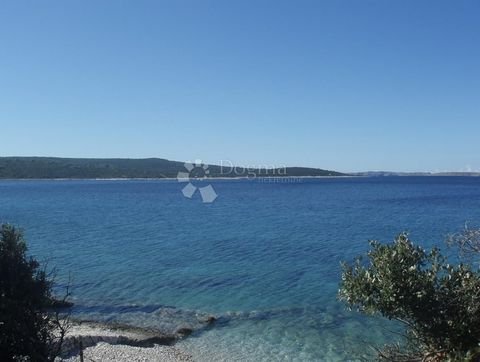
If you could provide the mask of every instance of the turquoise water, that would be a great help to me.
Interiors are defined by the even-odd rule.
[[[208,313],[219,317],[218,323],[209,329],[204,327],[178,345],[205,361],[226,359],[248,361],[273,360],[331,361],[354,360],[356,355],[369,352],[369,343],[381,343],[393,340],[382,322],[348,312],[336,299],[340,270],[339,263],[367,250],[369,238],[388,242],[401,231],[408,230],[412,239],[426,245],[441,245],[446,234],[460,230],[466,222],[476,223],[480,218],[480,178],[456,177],[392,177],[388,178],[351,178],[303,179],[296,182],[265,183],[253,180],[220,180],[210,181],[219,197],[213,204],[203,204],[197,194],[192,200],[184,198],[180,190],[185,185],[171,181],[0,181],[0,221],[21,225],[25,230],[31,253],[59,269],[59,280],[62,284],[71,273],[76,316],[103,320],[116,320],[142,326],[150,326],[171,330],[187,325],[199,327],[198,319]]]

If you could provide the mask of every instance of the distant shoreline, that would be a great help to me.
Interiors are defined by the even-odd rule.
[[[346,174],[341,176],[265,176],[248,177],[244,176],[234,177],[217,177],[197,178],[199,179],[192,178],[193,181],[214,181],[218,180],[223,181],[228,181],[249,180],[253,181],[257,180],[292,179],[337,179],[360,178],[367,178],[376,179],[400,177],[402,178],[415,177],[480,177],[480,174],[423,174],[419,175],[415,174],[373,175],[350,175]],[[104,178],[73,178],[0,178],[0,182],[5,181],[180,181],[175,177],[162,177],[164,178],[146,177]]]
[[[200,161],[196,163],[176,161],[158,158],[129,159],[121,158],[69,158],[47,157],[14,157],[0,157],[0,180],[159,180],[176,180],[178,176],[187,180],[189,176],[204,177],[213,180],[265,179],[296,179],[344,177],[361,177],[424,176],[480,176],[480,172],[466,171],[457,171],[425,172],[421,171],[407,172],[381,170],[377,171],[343,172],[319,168],[274,164],[242,166],[227,160],[223,160],[218,164],[205,164]]]
[[[3,181],[178,181],[178,178],[134,178],[128,177],[130,178],[0,178],[0,182]],[[226,180],[252,180],[252,181],[260,179],[315,179],[338,178],[365,178],[371,176],[364,176],[346,175],[344,176],[269,176],[247,177],[211,177],[200,179],[191,179],[199,182],[203,181]]]

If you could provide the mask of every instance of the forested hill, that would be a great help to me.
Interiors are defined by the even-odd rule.
[[[104,159],[65,158],[45,157],[0,157],[0,179],[56,179],[60,178],[83,179],[108,178],[176,178],[179,172],[188,172],[184,162],[172,161],[158,158],[138,159],[122,159],[118,158]],[[217,165],[208,165],[208,177],[244,177],[248,176],[267,177],[298,176],[345,176],[342,173],[320,169],[299,167],[288,167],[284,169],[250,169],[226,167],[221,167]],[[192,172],[197,173],[201,177],[196,167]],[[200,173],[204,171],[200,168]]]

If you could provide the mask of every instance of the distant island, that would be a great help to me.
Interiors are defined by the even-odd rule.
[[[129,158],[70,158],[48,157],[0,157],[0,179],[147,179],[176,178],[181,174],[189,173],[191,177],[197,177],[207,176],[213,178],[258,177],[318,177],[347,176],[370,177],[407,176],[480,176],[480,172],[406,172],[384,171],[372,171],[345,173],[317,168],[299,167],[267,168],[248,168],[232,165],[203,165],[190,173],[185,167],[185,162],[156,158],[133,159]],[[206,174],[201,172],[209,170]]]
[[[175,178],[181,173],[188,172],[184,162],[172,161],[166,159],[154,158],[138,159],[116,158],[68,158],[46,157],[0,157],[0,179],[91,179],[140,178],[152,179],[159,178]],[[347,174],[323,169],[300,167],[270,168],[249,168],[229,166],[209,165],[203,169],[208,169],[207,176],[214,178],[229,177],[311,177],[334,176],[348,176]],[[204,176],[199,173],[199,177]]]

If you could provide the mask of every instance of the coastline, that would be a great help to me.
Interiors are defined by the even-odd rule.
[[[167,177],[163,178],[0,178],[0,181],[178,181],[178,178],[174,177]],[[220,180],[224,181],[227,180],[247,180],[266,179],[270,178],[275,179],[316,179],[339,178],[366,178],[372,176],[354,175],[344,175],[340,176],[268,176],[248,177],[244,176],[238,177],[211,177],[198,179],[198,181],[205,180],[211,181]]]
[[[402,178],[414,177],[416,178],[420,177],[424,178],[435,177],[449,178],[458,177],[468,177],[475,178],[480,177],[480,174],[406,174],[384,175],[377,176],[375,175],[367,175],[345,174],[347,175],[317,176],[265,176],[249,177],[245,176],[233,177],[209,177],[196,179],[196,181],[229,181],[248,180],[253,181],[257,180],[280,179],[306,179],[339,179],[362,178],[374,178],[372,179],[401,177]],[[32,181],[179,181],[179,179],[175,177],[151,178],[136,178],[127,177],[123,178],[0,178],[0,182],[5,181],[21,181],[25,182]]]
[[[62,347],[62,356],[57,361],[79,362],[81,349],[85,360],[118,361],[122,362],[139,361],[193,361],[193,357],[175,346],[176,342],[193,332],[187,329],[181,329],[171,335],[154,329],[134,327],[128,325],[111,323],[103,323],[92,321],[71,320]]]

